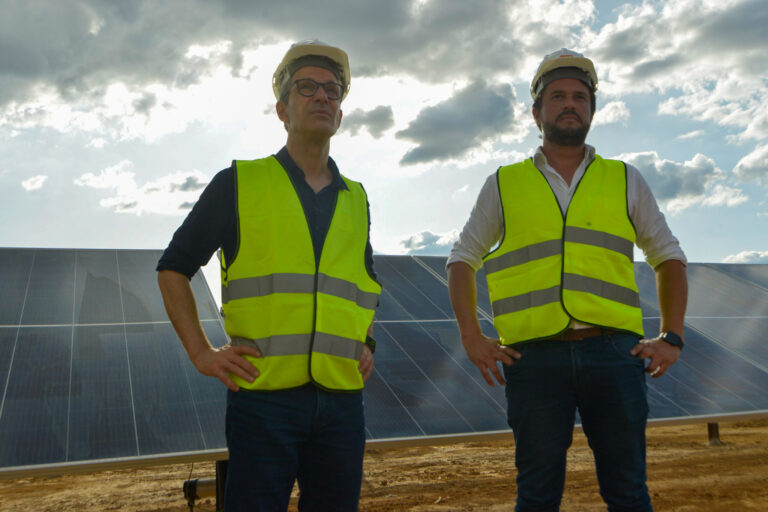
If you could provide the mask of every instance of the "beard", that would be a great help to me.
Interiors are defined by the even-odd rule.
[[[581,126],[575,127],[561,128],[557,126],[557,122],[560,116],[552,124],[545,122],[542,123],[542,130],[545,138],[549,141],[560,146],[580,146],[584,144],[588,132],[590,128],[590,124],[585,123],[578,115],[572,112],[568,112],[568,114],[576,115],[582,123]]]

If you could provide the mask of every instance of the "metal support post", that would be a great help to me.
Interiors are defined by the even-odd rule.
[[[719,437],[719,423],[708,423],[707,428],[708,426],[708,438],[710,446],[720,446],[723,444]]]

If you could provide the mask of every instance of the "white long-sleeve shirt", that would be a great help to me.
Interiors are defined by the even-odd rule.
[[[677,240],[669,228],[648,185],[636,168],[627,163],[627,195],[629,214],[636,231],[636,244],[642,250],[649,265],[654,268],[665,261],[675,259],[687,265],[687,260]],[[446,266],[458,261],[463,261],[477,271],[482,265],[482,259],[500,241],[504,228],[503,211],[495,172],[488,177],[480,192],[473,210],[449,256]],[[568,208],[572,196],[588,165],[594,160],[595,148],[586,144],[585,157],[575,172],[570,185],[547,163],[546,157],[539,146],[533,157],[533,163],[544,175],[557,198],[564,216]]]

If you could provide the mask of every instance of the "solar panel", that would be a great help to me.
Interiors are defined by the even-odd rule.
[[[166,316],[153,270],[161,251],[107,250],[0,249],[0,402],[0,478],[190,460],[226,459],[223,429],[226,391],[219,381],[200,375],[189,361]],[[509,436],[503,387],[489,387],[463,352],[446,290],[445,257],[376,256],[376,268],[384,288],[373,331],[378,343],[375,370],[364,391],[368,442],[384,445],[437,442],[450,437]],[[685,422],[768,414],[768,349],[762,337],[768,324],[768,265],[690,264],[690,303],[686,326],[687,347],[678,363],[661,379],[648,379],[651,422]],[[191,280],[205,331],[216,347],[227,343],[216,305],[200,272]],[[635,264],[646,333],[658,332],[659,316],[653,271],[644,263]],[[483,271],[478,272],[478,306],[485,334],[495,337]]]
[[[377,314],[375,333],[377,339],[376,370],[366,389],[368,407],[366,419],[370,441],[395,444],[397,436],[435,436],[503,431],[507,433],[505,394],[500,386],[489,387],[465,355],[451,313],[444,315],[448,302],[444,257],[413,257],[383,256],[376,259],[376,267],[387,293]],[[662,379],[648,379],[651,422],[706,421],[711,418],[745,415],[768,415],[768,348],[761,335],[768,326],[768,292],[764,285],[768,278],[768,265],[691,264],[688,271],[691,297],[685,332],[688,343],[681,359]],[[635,267],[646,333],[658,333],[659,311],[653,270],[644,263],[637,262]],[[482,327],[487,335],[494,336],[484,272],[478,271],[478,302]]]
[[[201,451],[224,447],[223,422],[224,389],[198,373],[191,365],[165,314],[154,270],[161,251],[5,249],[0,250],[0,280],[3,284],[0,332],[0,475],[18,468],[61,466],[90,461],[143,459],[171,453]],[[215,304],[201,274],[191,280],[203,326],[216,347],[227,343]]]

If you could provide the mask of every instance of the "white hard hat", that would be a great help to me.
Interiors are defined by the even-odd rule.
[[[336,69],[332,70],[337,75],[343,86],[341,101],[345,97],[349,89],[351,79],[348,56],[343,50],[318,40],[307,40],[292,44],[273,74],[272,86],[276,99],[279,100],[284,85],[296,70],[290,65],[303,57],[314,56],[326,58],[334,63]],[[319,64],[323,68],[322,63],[315,62],[307,65],[314,65]]]
[[[554,80],[562,78],[575,78],[580,80],[586,84],[593,92],[597,90],[597,76],[593,62],[580,53],[569,50],[565,48],[561,49],[546,55],[540,64],[532,82],[530,91],[533,99],[535,100],[547,84]],[[577,68],[567,70],[562,68]],[[556,69],[561,71],[553,73]]]

